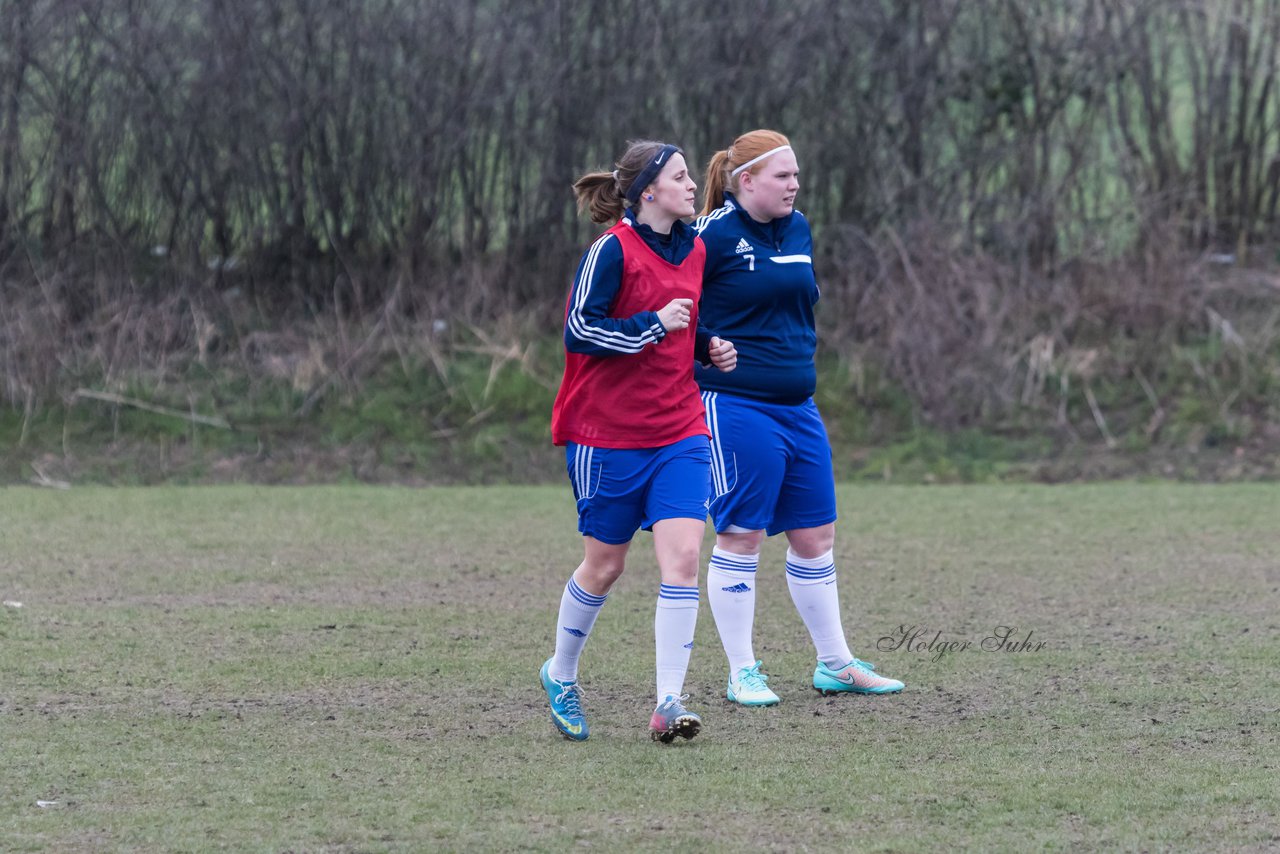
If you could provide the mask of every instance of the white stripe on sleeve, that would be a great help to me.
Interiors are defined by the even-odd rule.
[[[567,320],[569,329],[575,338],[608,349],[624,353],[638,353],[648,344],[656,342],[662,327],[657,321],[638,335],[631,335],[589,324],[582,313],[593,282],[598,259],[603,248],[613,235],[605,233],[590,247],[580,275],[574,286],[574,299]]]

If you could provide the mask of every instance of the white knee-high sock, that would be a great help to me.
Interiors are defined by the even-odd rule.
[[[787,584],[794,603],[809,631],[816,649],[817,657],[822,663],[834,669],[847,665],[853,657],[843,631],[832,551],[813,559],[801,558],[788,548],[786,559]]]
[[[691,653],[697,617],[699,594],[698,588],[661,584],[655,614],[656,680],[657,697],[659,704],[668,696],[681,695]]]
[[[548,670],[552,678],[562,681],[576,681],[579,658],[596,619],[608,595],[598,596],[585,592],[571,576],[565,588],[559,610],[556,637],[555,654]]]
[[[739,555],[714,547],[709,563],[707,577],[708,597],[715,624],[727,657],[731,676],[743,668],[753,666],[756,660],[753,648],[753,627],[756,592],[756,575],[759,559],[759,555]]]

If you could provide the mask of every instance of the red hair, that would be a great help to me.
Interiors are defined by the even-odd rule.
[[[731,174],[735,169],[776,148],[790,144],[786,136],[776,131],[765,129],[757,129],[739,136],[729,148],[713,154],[706,168],[706,190],[702,215],[707,214],[723,206],[725,190],[737,191],[737,177]],[[761,161],[746,170],[754,174],[764,167],[766,161]]]

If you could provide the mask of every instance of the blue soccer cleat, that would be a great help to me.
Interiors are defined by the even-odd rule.
[[[814,688],[824,695],[843,693],[878,694],[895,693],[901,691],[906,686],[900,681],[880,676],[874,672],[874,665],[854,658],[850,663],[836,670],[832,670],[819,661],[813,677]]]
[[[767,687],[768,676],[760,672],[762,661],[756,661],[753,665],[741,668],[729,681],[726,695],[728,700],[744,706],[768,706],[778,704],[780,700],[779,696]]]
[[[689,695],[680,696],[668,695],[656,708],[650,720],[650,733],[653,740],[666,744],[670,743],[677,737],[692,739],[701,729],[701,718],[696,714],[686,709],[682,703]]]
[[[548,659],[543,665],[540,671],[540,680],[550,703],[552,721],[564,737],[578,742],[588,739],[589,730],[581,705],[582,695],[576,681],[564,682],[553,679],[548,670],[553,659]]]

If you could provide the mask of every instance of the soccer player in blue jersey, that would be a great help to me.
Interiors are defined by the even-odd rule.
[[[738,137],[728,149],[715,153],[707,168],[707,193],[702,213],[693,224],[707,247],[701,308],[702,322],[733,341],[738,349],[737,370],[724,374],[695,367],[711,432],[713,498],[710,509],[717,536],[707,575],[708,599],[729,663],[727,699],[746,706],[774,705],[781,699],[770,689],[753,648],[756,573],[764,537],[785,532],[789,544],[785,571],[790,594],[811,635],[818,658],[812,685],[822,693],[890,693],[903,690],[903,682],[878,675],[872,665],[853,656],[845,637],[839,606],[833,550],[837,516],[831,450],[825,428],[812,396],[816,386],[814,306],[820,296],[812,265],[812,240],[807,219],[793,207],[799,186],[798,160],[785,135],[758,129]]]
[[[652,738],[664,743],[698,734],[702,719],[684,706],[682,690],[692,647],[699,601],[698,568],[710,491],[708,426],[692,371],[697,357],[721,370],[732,370],[737,357],[732,343],[711,336],[697,321],[705,248],[684,218],[693,216],[696,185],[677,146],[655,142],[633,142],[612,172],[588,173],[574,187],[580,207],[588,209],[594,222],[612,224],[584,254],[567,301],[564,331],[567,364],[552,414],[552,442],[566,447],[566,462],[577,505],[585,555],[564,588],[558,613],[554,654],[539,671],[555,727],[570,740],[585,740],[589,733],[578,682],[578,661],[609,591],[621,574],[632,538],[638,529],[652,530],[661,579],[654,622],[657,705],[648,723]]]

